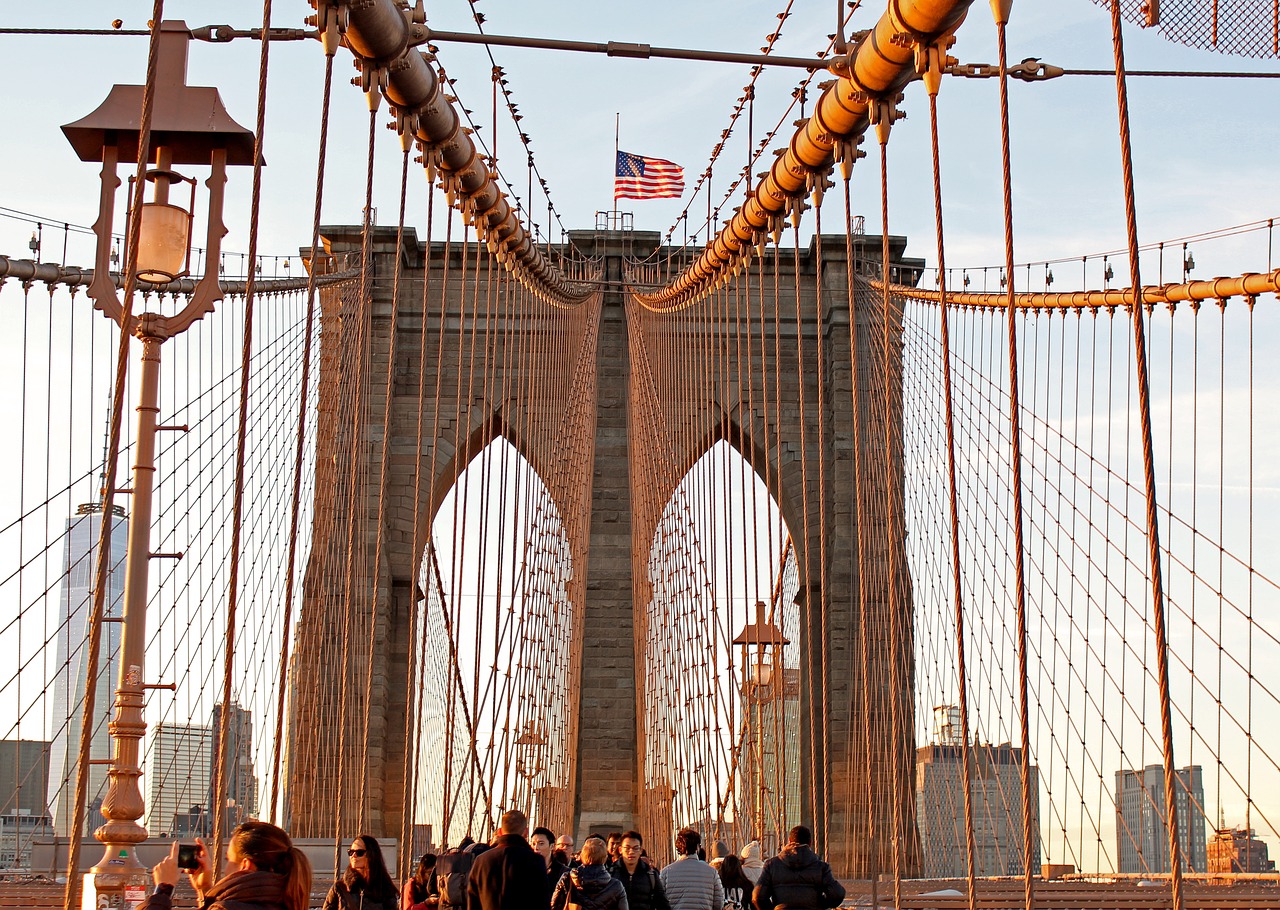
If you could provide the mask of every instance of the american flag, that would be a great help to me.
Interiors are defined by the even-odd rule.
[[[681,197],[684,187],[683,168],[674,163],[663,159],[646,157],[617,151],[614,197],[635,199]]]

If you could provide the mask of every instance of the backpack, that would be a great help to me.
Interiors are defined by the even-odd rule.
[[[437,860],[436,871],[437,889],[440,897],[439,906],[444,907],[452,907],[461,908],[466,906],[466,899],[468,876],[474,860],[473,853],[458,851],[451,851]]]
[[[742,910],[744,896],[741,887],[733,887],[731,888],[726,888],[723,906],[723,910]]]

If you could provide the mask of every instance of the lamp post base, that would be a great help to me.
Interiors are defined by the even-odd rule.
[[[94,868],[103,870],[85,873],[83,879],[81,910],[138,910],[152,892],[152,877],[147,869],[138,864],[131,851],[122,850],[120,857],[108,861],[105,868],[101,866]]]

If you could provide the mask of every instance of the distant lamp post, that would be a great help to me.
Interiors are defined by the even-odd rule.
[[[756,621],[746,625],[733,641],[732,645],[743,648],[740,682],[746,730],[744,741],[749,757],[745,764],[749,778],[745,791],[753,801],[752,834],[754,838],[763,840],[765,795],[769,789],[765,777],[764,744],[763,740],[764,706],[778,698],[783,693],[782,648],[790,643],[776,624],[766,621],[766,603],[757,600],[755,607]],[[781,762],[775,759],[775,771],[782,773]]]
[[[534,809],[533,802],[539,790],[533,786],[534,780],[542,773],[542,753],[547,742],[545,734],[533,721],[526,721],[520,734],[515,741],[516,753],[516,772],[526,784],[529,789],[530,811]],[[548,813],[548,806],[537,806],[538,811],[545,817]]]
[[[139,750],[145,730],[144,683],[147,597],[158,406],[160,345],[211,311],[222,295],[216,269],[207,267],[180,312],[131,314],[127,320],[110,268],[120,261],[112,244],[120,162],[138,164],[140,154],[156,164],[144,176],[152,186],[152,199],[142,206],[135,273],[121,278],[164,283],[187,275],[196,181],[172,170],[175,165],[209,166],[207,217],[207,265],[219,262],[226,166],[253,164],[254,135],[230,118],[215,88],[186,86],[187,51],[191,33],[182,21],[165,21],[160,26],[150,148],[140,148],[140,122],[144,85],[114,85],[104,102],[88,116],[61,128],[82,161],[102,162],[99,215],[93,229],[97,239],[94,274],[88,292],[99,309],[142,343],[130,525],[128,533],[118,686],[110,729],[113,741],[108,792],[100,809],[106,822],[94,832],[105,848],[102,859],[85,876],[85,907],[126,906],[150,886],[150,877],[137,860],[134,847],[148,836],[139,821],[145,808],[139,784]],[[170,191],[180,183],[191,187],[188,209],[170,202]],[[120,267],[127,271],[131,257],[127,248]]]

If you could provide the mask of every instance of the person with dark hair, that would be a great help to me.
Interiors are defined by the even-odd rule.
[[[542,858],[546,868],[548,884],[548,894],[553,892],[560,879],[568,869],[568,862],[561,862],[554,851],[555,835],[551,830],[545,827],[540,826],[534,828],[529,838],[530,844],[533,848]]]
[[[286,832],[276,826],[261,821],[246,821],[235,828],[231,835],[226,853],[229,870],[220,880],[213,881],[206,848],[202,839],[198,838],[197,869],[187,871],[202,910],[308,910],[312,872],[308,858],[294,845]],[[170,910],[179,870],[177,865],[179,845],[175,841],[169,854],[152,869],[156,891],[142,906],[144,910]]]
[[[498,835],[492,839],[489,849],[475,859],[467,883],[467,905],[470,910],[515,910],[519,908],[544,908],[548,906],[548,889],[545,863],[527,841],[528,823],[526,816],[518,810],[510,810],[501,816]]]
[[[551,910],[566,910],[571,907],[590,908],[594,910],[629,910],[628,897],[622,882],[611,876],[604,866],[609,853],[603,838],[593,836],[586,839],[580,852],[580,865],[563,877],[551,898]]]
[[[716,871],[697,856],[701,843],[701,836],[695,829],[685,827],[678,832],[675,839],[675,846],[678,858],[661,870],[660,879],[667,897],[673,910],[722,910],[724,900],[722,884]]]
[[[845,889],[833,876],[830,866],[818,856],[812,848],[812,833],[806,826],[795,826],[789,833],[788,842],[777,855],[766,862],[751,896],[756,910],[825,910],[839,906],[845,897]]]
[[[440,910],[465,910],[467,903],[467,887],[469,874],[476,857],[474,850],[475,840],[467,834],[457,846],[437,858],[433,891],[436,895]]]
[[[612,875],[624,885],[630,910],[670,910],[670,905],[657,870],[643,858],[643,842],[640,833],[633,830],[622,833],[620,844],[620,859],[613,866]]]
[[[744,873],[741,858],[733,853],[726,853],[718,867],[718,871],[724,892],[724,910],[737,910],[749,906],[754,884]]]
[[[342,878],[331,887],[324,901],[323,910],[398,910],[399,894],[387,869],[377,840],[369,834],[362,834],[354,839],[348,851],[349,865]]]
[[[606,861],[606,868],[611,870],[620,860],[620,847],[622,836],[621,832],[613,832],[608,835],[607,842],[608,857]]]
[[[437,857],[433,854],[427,853],[421,857],[413,876],[405,882],[401,892],[400,910],[429,910],[436,905],[438,898],[431,887]]]

